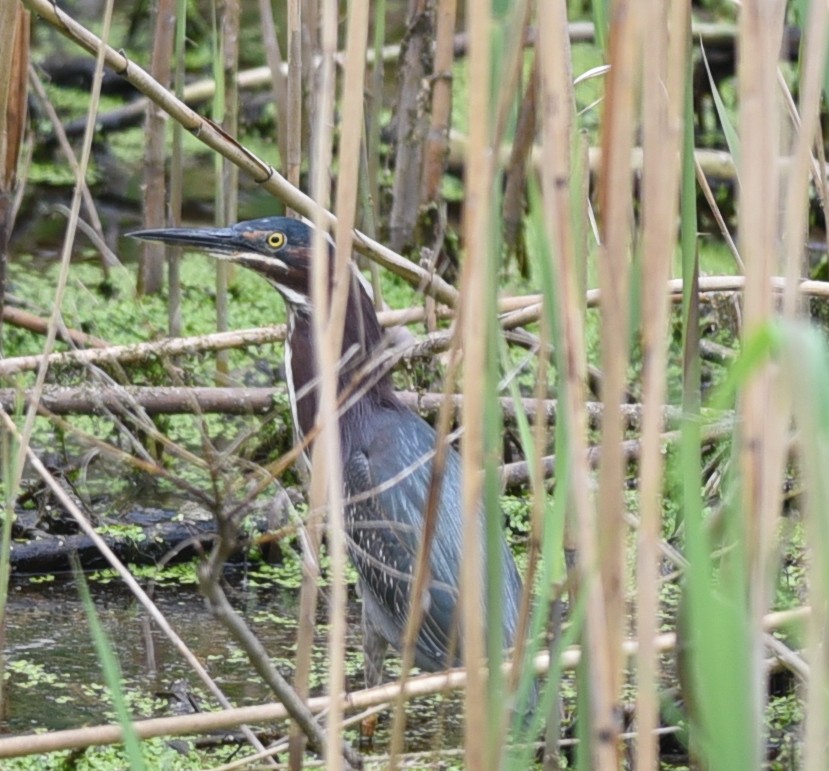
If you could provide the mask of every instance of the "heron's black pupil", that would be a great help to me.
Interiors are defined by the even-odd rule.
[[[273,248],[277,248],[281,247],[284,243],[285,238],[282,233],[277,232],[272,234],[268,237],[268,241],[269,245]]]

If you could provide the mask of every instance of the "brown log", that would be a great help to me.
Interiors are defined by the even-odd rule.
[[[130,406],[141,408],[150,415],[192,413],[244,414],[262,414],[272,410],[274,397],[283,390],[278,387],[203,387],[97,386],[45,386],[40,403],[44,409],[55,415],[117,413]],[[408,408],[428,418],[436,417],[445,396],[441,393],[412,391],[400,391],[396,394]],[[499,402],[505,422],[514,423],[521,409],[530,421],[535,419],[538,412],[538,401],[532,398],[523,398],[518,406],[511,397],[502,397]],[[8,412],[13,411],[19,399],[29,400],[30,392],[8,388],[0,390],[0,407]],[[637,404],[623,404],[622,408],[627,427],[636,430],[641,418],[641,406]],[[600,427],[603,408],[600,402],[586,402],[585,408],[591,428]],[[556,399],[546,399],[541,404],[544,419],[551,424],[556,422],[557,404]],[[665,423],[678,421],[680,416],[678,409],[665,407]],[[463,397],[454,393],[451,397],[456,410],[462,409]]]
[[[48,328],[48,320],[24,310],[5,305],[2,309],[2,318],[4,322],[36,333],[46,335]],[[108,342],[80,331],[68,328],[61,324],[58,328],[57,333],[58,338],[65,342],[84,348],[107,348]]]
[[[249,414],[263,414],[273,408],[273,397],[279,390],[275,388],[166,387],[98,386],[85,385],[73,387],[45,386],[39,404],[49,412],[57,415],[122,413],[124,409],[135,407],[143,409],[150,415],[190,413]],[[0,407],[8,412],[12,412],[21,396],[28,405],[31,392],[9,388],[0,390]]]
[[[137,564],[155,564],[169,553],[173,553],[171,562],[179,562],[191,559],[198,548],[207,550],[217,535],[215,520],[207,511],[199,510],[200,516],[182,515],[183,511],[159,509],[137,509],[119,516],[119,524],[131,526],[120,535],[114,527],[103,536],[108,545],[122,561]],[[14,540],[9,551],[12,574],[18,576],[67,572],[71,569],[72,555],[77,556],[84,571],[108,568],[109,563],[89,536],[82,533],[67,535],[54,535],[37,530],[30,530]],[[264,516],[253,517],[254,528],[257,533],[264,533],[269,529]],[[19,514],[18,523],[25,522],[27,513]],[[36,519],[36,512],[28,512],[30,519]],[[135,528],[141,528],[138,536]]]

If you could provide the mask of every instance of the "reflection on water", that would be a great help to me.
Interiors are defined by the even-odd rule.
[[[0,732],[13,733],[70,728],[112,721],[113,715],[84,611],[73,581],[34,584],[19,578],[10,586],[5,645],[6,679]],[[206,706],[212,704],[201,683],[127,590],[116,584],[101,585],[89,583],[99,618],[116,651],[134,716],[173,715],[168,695],[174,682],[183,679]],[[159,586],[154,589],[154,601],[173,627],[205,665],[232,703],[241,706],[269,701],[273,698],[221,625],[212,618],[196,588],[187,586]],[[233,604],[244,615],[285,677],[293,678],[298,594],[295,590],[248,588],[240,581],[227,590]],[[434,749],[436,734],[444,746],[451,746],[458,740],[460,704],[452,697],[436,705],[434,699],[412,703],[408,709],[407,742],[409,750]],[[350,689],[362,688],[362,656],[360,648],[359,605],[350,603],[347,660]],[[318,633],[313,652],[315,666],[314,693],[323,693],[327,657],[325,631],[325,598],[321,595]],[[389,739],[389,714],[381,721],[374,745],[381,750]],[[392,655],[386,663],[391,674],[398,660]]]
[[[38,728],[56,729],[109,720],[108,701],[102,687],[103,678],[87,625],[87,617],[72,581],[32,585],[24,579],[12,584],[7,614],[5,653],[7,673],[2,728],[5,732],[29,731]],[[199,682],[173,647],[126,590],[114,584],[102,585],[90,584],[99,618],[116,650],[127,690],[137,714],[166,713],[166,699],[154,699],[154,695],[168,691],[173,682],[184,677],[198,694],[202,690]],[[195,587],[155,587],[154,599],[162,613],[205,665],[231,700],[242,705],[268,699],[268,695],[223,628],[215,622]],[[295,632],[295,598],[282,591],[245,591],[238,586],[232,593],[234,604],[241,609],[281,668],[287,675]]]

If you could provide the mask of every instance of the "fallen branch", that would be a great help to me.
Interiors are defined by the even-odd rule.
[[[154,341],[124,345],[116,345],[88,350],[53,353],[49,356],[49,366],[68,366],[112,364],[137,364],[157,358],[187,355],[280,342],[285,339],[286,329],[284,324],[271,326]],[[41,365],[42,354],[0,359],[0,376],[7,376],[26,371],[34,371]],[[381,322],[385,327],[394,327],[422,320],[424,313],[422,307],[392,311],[385,311],[378,314]],[[451,316],[451,311],[444,306],[440,310],[441,317]]]
[[[265,387],[255,388],[120,386],[102,386],[87,384],[79,386],[45,386],[38,405],[54,415],[121,413],[125,405],[141,408],[149,415],[172,414],[203,414],[214,413],[230,415],[266,413],[273,408],[273,399],[282,389]],[[28,406],[31,396],[30,390],[20,391],[15,388],[0,389],[0,407],[8,412],[13,411],[21,399]]]
[[[260,345],[284,340],[286,332],[284,324],[276,326],[141,343],[90,350],[54,353],[49,356],[50,366],[119,363],[123,364],[136,363],[160,356],[177,356],[254,345]],[[503,314],[501,321],[504,328],[509,329],[537,322],[542,312],[541,294],[501,297],[499,308]],[[744,289],[745,279],[741,276],[709,276],[699,278],[700,293],[739,292]],[[424,317],[424,308],[411,308],[393,311],[385,311],[378,314],[381,324],[387,328],[422,321]],[[20,372],[36,370],[41,363],[42,355],[8,358],[0,362],[0,376],[14,375]],[[798,291],[806,296],[829,297],[829,282],[808,280],[798,284]],[[666,288],[673,302],[679,302],[682,292],[682,279],[671,279]],[[599,289],[591,289],[586,292],[587,307],[597,307],[600,300]],[[785,289],[785,278],[775,276],[771,282],[772,291],[781,292]],[[453,316],[451,309],[444,306],[438,310],[441,318]],[[429,344],[422,341],[417,345]]]
[[[99,534],[115,555],[124,563],[155,566],[166,555],[175,555],[166,564],[191,560],[195,554],[206,551],[216,538],[217,530],[215,521],[211,514],[200,507],[185,506],[179,511],[164,509],[136,509],[119,515],[118,526],[104,530]],[[10,547],[10,567],[14,576],[65,573],[71,570],[73,556],[77,556],[83,570],[88,571],[106,568],[109,564],[92,539],[84,533],[52,535],[36,529],[37,512],[17,512],[14,531],[21,531]],[[262,536],[268,532],[269,524],[262,515],[248,519],[252,534]],[[244,557],[243,544],[239,544],[235,556]]]
[[[272,410],[274,397],[283,390],[276,387],[209,387],[101,386],[85,384],[80,386],[45,386],[39,404],[53,414],[106,414],[120,411],[126,403],[142,409],[149,415],[167,414],[214,413],[233,415],[242,414],[262,414]],[[435,417],[446,397],[440,392],[398,391],[397,395],[406,406],[426,417]],[[520,410],[532,421],[538,413],[538,400],[524,397],[518,406],[511,397],[502,397],[499,401],[504,420],[514,423]],[[21,399],[26,403],[31,398],[30,390],[0,389],[0,406],[9,413]],[[623,404],[621,408],[628,428],[637,429],[641,419],[641,404]],[[601,425],[603,406],[601,402],[586,402],[585,407],[589,426],[596,429]],[[548,399],[541,402],[541,410],[547,423],[555,424],[558,400]],[[679,408],[665,406],[665,420],[675,422],[680,418]],[[463,396],[452,394],[453,409],[460,410],[463,404]]]
[[[47,333],[49,321],[25,310],[6,305],[2,309],[2,322],[43,335]],[[63,341],[74,345],[86,348],[92,347],[97,348],[107,347],[108,343],[103,340],[74,329],[70,329],[61,323],[57,330],[57,337]]]
[[[509,491],[529,484],[531,478],[529,465],[527,461],[519,461],[512,463],[504,464],[500,470],[502,484]],[[734,426],[733,421],[723,421],[703,427],[701,440],[704,446],[729,437],[733,434]],[[641,448],[641,440],[631,439],[622,442],[619,451],[627,463],[638,461]],[[544,479],[550,479],[554,477],[556,459],[554,455],[541,457],[542,471]],[[592,469],[597,469],[601,454],[600,447],[591,445],[588,449],[588,463]],[[661,439],[662,446],[666,447],[677,443],[681,437],[681,431],[670,431],[662,434]]]
[[[542,294],[533,294],[501,298],[498,308],[502,311],[501,324],[504,329],[510,329],[537,322],[541,318],[542,308]],[[730,293],[742,292],[745,287],[745,277],[740,275],[716,275],[699,277],[699,294]],[[811,297],[829,298],[829,282],[812,280],[800,280],[797,287],[800,294]],[[670,301],[675,304],[682,302],[683,279],[670,279],[667,283],[666,288]],[[591,289],[586,291],[586,307],[598,308],[601,298],[600,289]],[[785,290],[786,282],[785,277],[771,277],[770,288],[773,293],[780,294]]]
[[[49,354],[48,360],[50,367],[67,366],[140,363],[155,358],[189,355],[252,345],[260,345],[284,340],[286,331],[284,324],[271,327],[255,328],[239,331],[222,332],[193,337],[166,339],[157,341]],[[7,376],[26,371],[35,371],[40,365],[43,355],[34,355],[3,359],[0,363],[0,376]]]

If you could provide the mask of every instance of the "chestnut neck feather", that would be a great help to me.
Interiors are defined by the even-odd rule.
[[[347,410],[340,413],[341,434],[345,437],[353,433],[342,429],[347,425],[365,415],[366,411],[376,407],[395,407],[401,405],[393,390],[390,372],[381,372],[371,366],[372,360],[382,349],[384,335],[370,298],[360,283],[355,279],[350,282],[338,374],[338,403],[346,399],[352,404]],[[317,371],[313,337],[313,325],[309,306],[295,306],[288,302],[290,312],[289,333],[286,342],[289,352],[287,359],[287,375],[291,381],[293,395],[298,395],[295,408],[296,427],[301,436],[307,435],[315,425],[317,409],[316,385]]]

